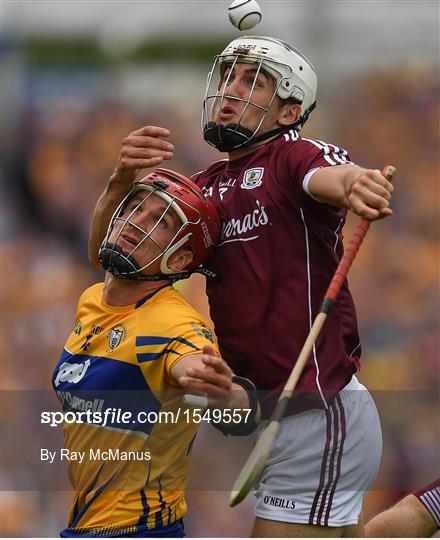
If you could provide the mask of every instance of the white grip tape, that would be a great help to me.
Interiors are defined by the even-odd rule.
[[[208,406],[208,399],[206,396],[202,396],[190,394],[185,394],[182,399],[182,401],[186,404],[203,408],[207,408]]]

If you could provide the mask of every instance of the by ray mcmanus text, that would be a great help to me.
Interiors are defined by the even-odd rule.
[[[151,461],[151,456],[149,451],[123,451],[117,448],[104,450],[100,449],[89,449],[86,451],[74,451],[64,448],[57,450],[52,450],[41,448],[40,453],[40,457],[41,461],[51,464],[60,461],[83,463],[84,460],[93,461]]]

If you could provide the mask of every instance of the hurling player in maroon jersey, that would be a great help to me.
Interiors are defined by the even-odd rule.
[[[278,39],[254,36],[234,39],[216,59],[208,78],[203,110],[203,134],[206,141],[230,157],[217,162],[192,177],[216,206],[223,220],[222,239],[206,265],[221,276],[221,281],[207,280],[207,291],[221,353],[236,374],[251,379],[262,393],[264,418],[269,416],[273,395],[283,387],[313,322],[327,287],[343,253],[342,230],[348,209],[372,221],[391,215],[390,203],[393,187],[379,170],[366,169],[352,163],[346,150],[319,140],[301,138],[299,131],[316,105],[317,77],[313,66],[299,51]],[[382,444],[379,418],[371,397],[354,375],[360,368],[361,350],[353,301],[346,282],[308,361],[256,492],[254,536],[274,537],[362,535],[361,510],[364,495],[375,478],[379,466]],[[117,167],[95,209],[89,248],[90,258],[96,263],[99,248],[116,202],[129,190],[140,168],[154,167],[174,156],[174,146],[166,140],[173,132],[162,127],[144,126],[124,139]],[[204,376],[197,372],[189,378],[188,390],[197,392]]]

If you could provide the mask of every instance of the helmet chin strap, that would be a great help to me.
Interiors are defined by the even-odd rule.
[[[252,141],[253,133],[250,129],[244,127],[236,123],[232,123],[225,126],[214,122],[209,122],[205,126],[203,132],[204,139],[210,144],[222,152],[228,152],[234,149],[240,148]]]
[[[99,260],[103,269],[110,272],[118,278],[126,278],[128,274],[139,271],[140,268],[134,257],[124,252],[118,245],[108,242],[107,242],[100,248],[99,255]]]
[[[204,139],[210,144],[222,152],[229,152],[240,148],[244,148],[256,143],[267,139],[287,129],[295,127],[297,124],[279,127],[264,133],[254,138],[252,131],[238,124],[229,124],[226,126],[220,125],[210,121],[204,128]]]
[[[222,152],[229,152],[237,149],[246,147],[269,138],[287,129],[300,128],[304,125],[310,114],[316,106],[316,100],[295,123],[289,125],[281,126],[266,132],[255,137],[253,132],[249,129],[237,123],[232,123],[225,126],[214,122],[208,122],[205,126],[203,132],[204,139],[210,144]]]
[[[103,269],[115,275],[117,278],[130,280],[155,281],[167,280],[171,282],[189,278],[193,273],[199,273],[207,277],[220,281],[220,276],[214,272],[205,268],[200,267],[192,270],[184,270],[176,273],[147,275],[140,272],[140,267],[134,257],[125,253],[120,247],[114,244],[108,242],[100,248],[99,257],[100,262]]]

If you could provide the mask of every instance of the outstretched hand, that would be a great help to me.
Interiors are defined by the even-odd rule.
[[[350,209],[358,215],[371,221],[387,217],[393,213],[389,206],[392,196],[393,186],[389,180],[383,175],[381,171],[374,169],[361,169],[351,184],[347,198]]]
[[[222,358],[218,357],[214,348],[210,345],[203,346],[203,354],[201,358],[202,365],[198,367],[191,366],[186,369],[183,375],[178,378],[178,383],[189,393],[207,396],[209,408],[223,408],[228,406],[231,400],[232,378],[233,372]]]
[[[139,171],[143,169],[156,167],[165,160],[169,160],[173,158],[175,149],[173,145],[162,139],[170,136],[170,132],[168,129],[156,126],[145,126],[132,132],[126,137],[123,140],[118,162],[113,175],[113,180],[124,184],[131,184],[136,178]]]

